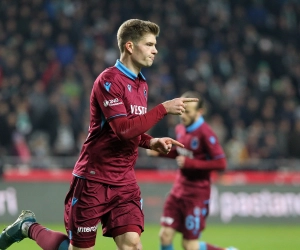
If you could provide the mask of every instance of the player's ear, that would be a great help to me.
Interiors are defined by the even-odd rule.
[[[132,41],[129,41],[125,43],[125,48],[131,55],[133,52],[133,47],[134,45]]]
[[[200,114],[201,115],[205,115],[206,113],[206,109],[204,108],[199,108],[198,110]]]

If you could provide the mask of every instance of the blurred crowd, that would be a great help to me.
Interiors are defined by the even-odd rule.
[[[116,39],[116,33],[120,24],[127,19],[136,18],[153,21],[160,25],[161,32],[157,40],[158,55],[152,67],[142,70],[149,84],[149,109],[155,105],[168,99],[177,97],[187,90],[197,90],[205,98],[207,106],[206,120],[216,132],[231,162],[241,164],[248,159],[263,159],[300,158],[300,3],[296,0],[165,0],[141,0],[129,1],[107,0],[0,0],[0,154],[19,156],[25,161],[31,157],[58,156],[72,156],[77,155],[87,135],[89,120],[89,96],[94,80],[105,68],[114,64],[119,55]],[[149,132],[154,136],[174,136],[174,125],[179,121],[173,116],[168,116]]]

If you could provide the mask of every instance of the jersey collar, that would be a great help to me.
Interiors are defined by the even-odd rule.
[[[198,120],[192,124],[190,126],[186,127],[186,131],[188,132],[192,132],[194,131],[201,126],[204,122],[204,119],[201,115]]]
[[[130,70],[122,63],[121,63],[119,59],[116,62],[115,67],[117,68],[128,77],[132,79],[133,80],[134,80],[139,76],[137,75]],[[145,78],[141,72],[139,72],[139,75],[143,78],[141,79],[146,80]]]

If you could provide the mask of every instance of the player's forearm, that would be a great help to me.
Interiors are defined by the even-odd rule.
[[[166,109],[162,106],[164,105],[160,104],[148,112],[146,114],[137,116],[131,119],[129,119],[125,117],[116,118],[110,121],[110,125],[114,132],[118,137],[121,140],[128,140],[143,134],[151,128],[167,114]]]
[[[184,164],[184,168],[192,169],[211,170],[223,170],[226,168],[227,164],[226,158],[224,158],[213,160],[200,160],[188,158],[186,156]]]
[[[147,149],[150,149],[150,141],[153,137],[149,135],[144,133],[144,134],[141,135],[141,139],[139,144],[139,148],[140,147]]]

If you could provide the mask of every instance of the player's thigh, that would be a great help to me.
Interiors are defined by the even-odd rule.
[[[101,220],[103,229],[103,236],[114,237],[129,232],[136,232],[140,234],[144,231],[144,215],[142,209],[142,205],[139,187],[135,184],[133,185],[129,185],[122,187],[115,187],[114,189],[117,193],[119,198],[118,201],[110,211],[110,212],[103,216]]]
[[[182,244],[183,249],[186,250],[199,250],[199,241],[197,240],[189,240],[183,239]]]
[[[114,237],[115,242],[118,248],[118,250],[140,250],[142,249],[142,245],[140,239],[140,235],[136,232],[127,232],[125,233]]]
[[[183,238],[186,240],[197,240],[200,236],[201,232],[205,229],[206,219],[208,211],[208,204],[207,204],[202,200],[201,199],[197,200],[187,200],[183,199],[181,202],[182,209],[184,217],[184,222],[181,226],[181,233],[183,234]]]
[[[171,227],[163,226],[162,226],[159,232],[159,236],[161,241],[163,244],[163,245],[167,245],[171,244],[176,233],[176,230]]]
[[[172,195],[169,195],[166,200],[164,204],[163,213],[160,219],[161,225],[161,226],[165,227],[169,227],[179,232],[182,227],[184,223],[184,218],[180,204],[181,200]]]
[[[86,248],[79,248],[74,246],[73,247],[71,243],[68,250],[94,250],[94,247]]]
[[[70,237],[70,242],[74,248],[76,245],[77,249],[94,249],[92,248],[95,244],[96,237],[98,225],[100,221],[101,216],[106,213],[104,206],[98,201],[105,201],[105,197],[108,188],[107,185],[103,185],[103,184],[78,178],[74,178],[74,179],[71,185],[70,191],[67,196],[65,203],[65,223],[68,234]]]

